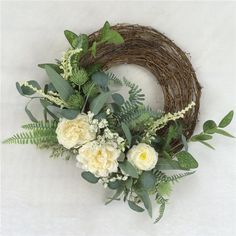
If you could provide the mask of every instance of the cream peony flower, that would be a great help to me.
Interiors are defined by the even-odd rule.
[[[90,172],[99,177],[104,177],[108,176],[109,173],[116,172],[117,170],[118,164],[117,160],[120,155],[121,151],[116,148],[110,144],[100,144],[96,141],[92,141],[83,145],[79,150],[79,153],[76,158],[83,169]]]
[[[58,142],[64,146],[65,148],[69,149],[73,147],[80,146],[86,143],[95,139],[96,137],[96,132],[92,131],[90,128],[89,119],[87,115],[83,114],[79,114],[76,118],[72,120],[62,119],[59,122],[56,130]]]
[[[158,155],[154,148],[144,143],[140,143],[137,145],[135,145],[128,151],[127,156],[128,160],[135,166],[139,169],[142,170],[150,170],[154,168],[156,164],[158,159]]]

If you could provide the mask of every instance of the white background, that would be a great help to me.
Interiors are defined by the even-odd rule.
[[[2,171],[1,191],[2,195],[1,215],[2,219],[2,235],[7,236],[92,236],[108,235],[115,236],[132,235],[145,236],[164,235],[183,236],[230,236],[236,233],[235,223],[236,197],[235,185],[236,179],[236,140],[217,136],[212,143],[216,148],[216,152],[197,144],[191,144],[190,149],[199,162],[199,169],[196,174],[176,184],[164,217],[159,224],[153,225],[151,220],[147,215],[134,212],[121,202],[115,202],[108,206],[104,206],[105,197],[109,194],[99,185],[90,185],[81,178],[79,169],[75,167],[75,162],[61,159],[53,160],[48,158],[49,152],[38,150],[33,146],[2,145],[1,157]],[[47,80],[44,71],[36,67],[38,63],[50,62],[59,57],[68,46],[62,32],[66,28],[76,32],[90,33],[101,27],[105,20],[109,20],[112,24],[125,22],[151,26],[164,33],[173,40],[185,51],[191,53],[191,61],[196,71],[198,79],[203,87],[199,120],[196,131],[200,131],[201,124],[207,119],[214,119],[218,122],[230,109],[236,110],[236,71],[235,67],[236,57],[236,5],[232,2],[96,2],[46,2],[2,2],[2,17],[1,112],[1,140],[20,130],[20,125],[29,121],[23,110],[26,100],[16,92],[15,82],[33,79],[39,80],[42,85]],[[156,95],[156,83],[152,75],[132,66],[132,75],[126,67],[115,69],[121,75],[127,75],[138,82],[144,80],[143,87],[145,92],[149,94],[148,100],[154,108],[161,107],[161,94]],[[236,135],[236,121],[227,129]],[[36,105],[35,113],[39,116],[40,112]],[[155,96],[160,98],[156,101]]]

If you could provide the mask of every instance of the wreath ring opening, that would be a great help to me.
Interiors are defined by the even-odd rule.
[[[194,70],[186,54],[170,39],[158,31],[150,27],[127,24],[118,24],[112,27],[112,28],[120,33],[124,39],[124,43],[119,45],[109,44],[102,45],[97,48],[96,58],[94,58],[90,55],[82,59],[85,66],[94,63],[99,63],[105,70],[115,65],[126,64],[135,64],[144,67],[152,73],[158,81],[162,89],[164,96],[164,112],[176,112],[185,108],[190,103],[194,101],[197,105],[187,113],[183,120],[184,134],[188,139],[193,133],[197,120],[200,103],[201,87],[198,81]],[[100,30],[93,33],[89,36],[89,41],[93,42],[100,32]],[[174,149],[178,150],[180,145],[173,143],[172,145]]]

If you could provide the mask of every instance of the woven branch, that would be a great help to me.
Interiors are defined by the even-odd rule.
[[[152,28],[138,25],[119,24],[112,27],[116,30],[124,37],[124,43],[119,45],[110,44],[98,45],[96,57],[94,59],[92,55],[86,55],[82,60],[82,64],[86,66],[95,63],[100,64],[104,70],[106,70],[115,65],[122,64],[134,64],[139,65],[149,70],[157,79],[162,89],[164,96],[164,111],[174,113],[183,109],[194,100],[196,105],[192,110],[188,111],[183,119],[184,135],[189,139],[193,133],[196,123],[199,109],[201,92],[201,87],[198,81],[194,70],[187,56],[174,42],[158,31]],[[99,31],[92,33],[89,37],[90,45],[98,35]],[[173,147],[176,152],[181,147],[181,143],[177,144],[175,143]],[[165,132],[166,128],[165,128],[160,132]]]

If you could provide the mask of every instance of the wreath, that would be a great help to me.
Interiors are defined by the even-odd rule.
[[[136,25],[121,24],[111,27],[107,21],[102,29],[90,35],[82,34],[78,35],[68,30],[64,31],[65,36],[71,46],[56,63],[39,64],[46,72],[50,82],[42,88],[38,82],[34,80],[16,83],[16,88],[21,95],[30,99],[25,108],[27,114],[32,122],[21,126],[25,131],[5,140],[4,143],[13,144],[34,144],[39,148],[51,149],[51,158],[63,157],[67,160],[72,158],[76,160],[77,166],[83,170],[81,176],[90,183],[101,183],[104,187],[114,190],[114,195],[108,198],[107,204],[114,200],[123,198],[132,210],[139,212],[147,211],[151,218],[153,214],[152,209],[153,202],[149,196],[154,195],[155,202],[159,205],[159,214],[155,221],[156,223],[162,218],[173,184],[183,177],[193,174],[198,166],[198,163],[188,150],[188,143],[193,142],[199,142],[210,148],[215,149],[208,141],[212,139],[214,133],[234,137],[223,129],[229,125],[233,117],[233,111],[229,112],[218,124],[212,120],[205,121],[202,133],[193,135],[197,119],[201,89],[192,66],[185,53],[168,38],[153,28]],[[145,67],[154,74],[162,88],[165,100],[164,111],[155,111],[148,106],[144,105],[145,95],[139,86],[125,78],[122,79],[107,70],[110,66],[123,63],[131,63]],[[33,100],[39,100],[43,108],[44,120],[40,121],[33,115],[28,106]],[[118,91],[124,87],[128,88],[128,96],[122,96]]]

